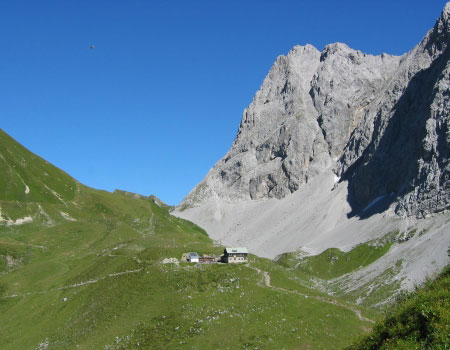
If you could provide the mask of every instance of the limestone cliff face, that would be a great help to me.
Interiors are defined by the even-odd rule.
[[[338,174],[349,180],[350,190],[356,204],[363,207],[376,198],[385,198],[385,207],[392,204],[397,214],[422,217],[429,213],[441,211],[450,207],[449,153],[450,149],[450,67],[449,60],[450,26],[449,22],[450,4],[449,2],[434,27],[414,49],[401,59],[399,66],[385,90],[374,103],[370,106],[348,142],[337,166]]]
[[[320,52],[311,45],[294,47],[287,55],[278,57],[252,102],[244,112],[237,136],[229,151],[211,170],[204,179],[184,200],[179,206],[194,206],[210,200],[229,202],[285,197],[331,167],[337,176],[349,182],[349,201],[356,213],[360,212],[376,199],[383,199],[384,210],[391,206],[397,214],[420,216],[450,208],[449,155],[450,151],[449,106],[450,91],[449,36],[450,2],[434,27],[414,49],[400,57],[383,54],[379,56],[368,55],[340,43],[328,45]]]

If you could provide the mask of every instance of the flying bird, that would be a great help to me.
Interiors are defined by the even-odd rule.
[[[90,45],[89,49],[94,49],[94,45]]]

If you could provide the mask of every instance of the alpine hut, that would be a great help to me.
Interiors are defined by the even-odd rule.
[[[248,262],[248,249],[245,247],[233,247],[229,248],[225,248],[223,258],[225,263],[244,263]]]

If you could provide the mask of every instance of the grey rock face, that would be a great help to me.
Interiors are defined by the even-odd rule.
[[[388,82],[399,63],[399,58],[384,54],[380,56],[371,56],[351,49],[343,44],[334,44],[326,46],[321,55],[321,64],[311,83],[310,93],[314,101],[315,108],[318,112],[318,121],[329,147],[329,152],[333,157],[340,156],[351,134],[356,127],[366,111],[368,105],[375,100]]]
[[[349,180],[350,191],[356,209],[363,208],[376,198],[385,198],[385,207],[393,205],[397,214],[402,215],[422,217],[429,213],[441,211],[450,207],[449,152],[450,133],[449,128],[450,119],[449,114],[450,75],[449,60],[450,26],[449,22],[450,4],[447,5],[434,27],[416,47],[402,59],[389,84],[382,93],[378,102],[368,108],[370,112],[364,115],[349,141],[337,165],[338,174]]]
[[[384,209],[392,205],[397,214],[421,216],[450,207],[449,122],[450,74],[449,57],[449,2],[434,27],[414,49],[400,57],[383,54],[378,56],[368,55],[340,43],[328,45],[320,52],[311,45],[293,47],[287,56],[278,57],[252,102],[244,112],[237,136],[229,151],[210,171],[205,178],[184,200],[179,206],[194,206],[210,200],[233,202],[284,197],[326,170],[332,167],[338,177],[348,180],[350,193],[349,201],[357,214],[376,199],[384,198]]]

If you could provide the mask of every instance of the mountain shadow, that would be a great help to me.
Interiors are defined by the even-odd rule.
[[[435,87],[437,82],[443,77],[443,72],[449,60],[449,47],[426,69],[420,71],[413,76],[401,97],[393,107],[394,114],[387,120],[379,111],[374,123],[374,130],[372,140],[361,157],[341,177],[349,182],[349,194],[347,199],[352,209],[348,216],[358,216],[363,219],[385,211],[392,204],[400,199],[405,195],[416,189],[419,203],[418,214],[425,209],[438,212],[440,208],[434,208],[432,203],[425,204],[432,207],[424,208],[424,204],[419,202],[426,196],[431,196],[439,192],[439,188],[431,188],[426,181],[429,167],[419,166],[436,161],[441,169],[445,170],[439,175],[448,179],[444,172],[448,172],[448,149],[441,142],[447,143],[445,135],[448,131],[448,123],[436,126],[437,141],[438,145],[430,150],[425,148],[425,140],[427,133],[426,123],[432,116],[431,105],[438,91]],[[445,181],[443,177],[439,182]],[[400,210],[398,204],[396,210]],[[447,184],[442,183],[445,188]]]

